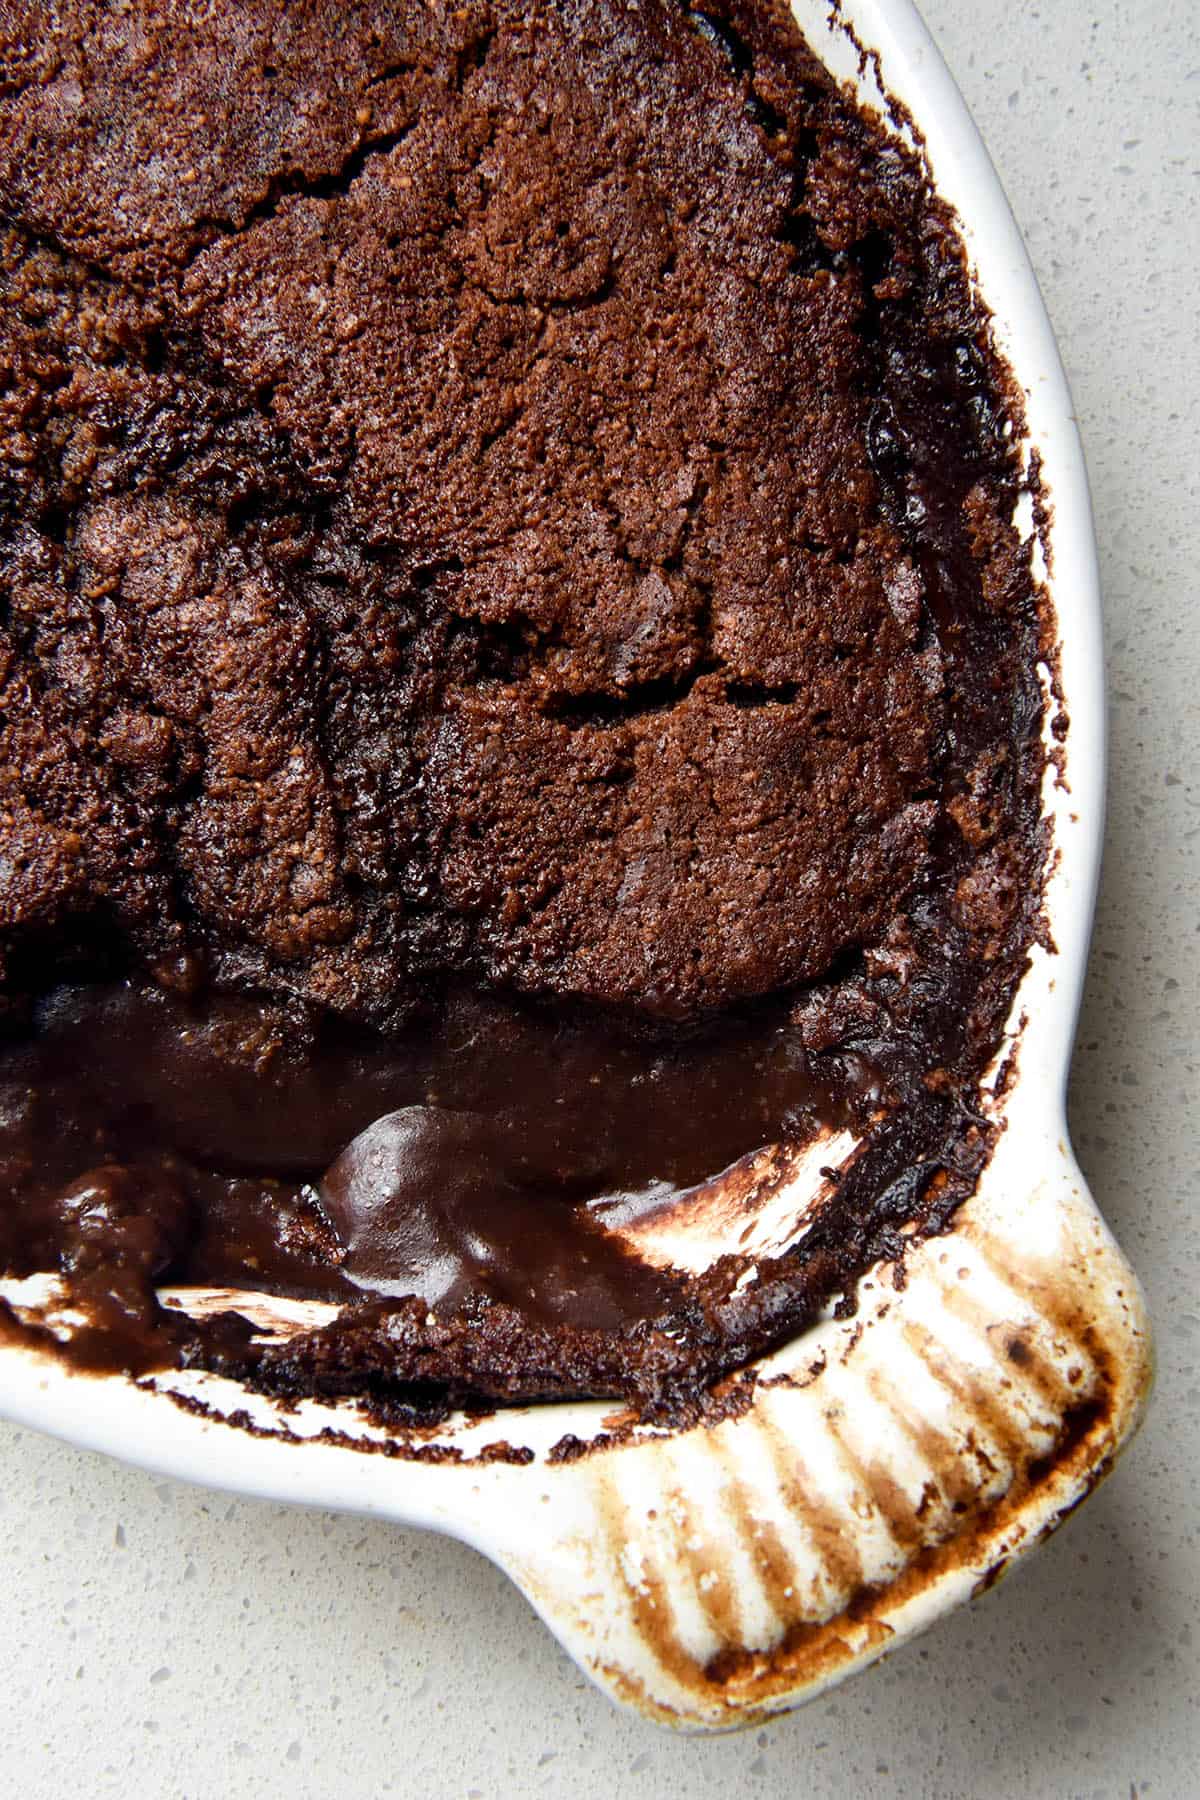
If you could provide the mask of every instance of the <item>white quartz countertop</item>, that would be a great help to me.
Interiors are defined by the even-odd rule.
[[[825,1700],[759,1731],[721,1739],[679,1739],[618,1713],[575,1672],[507,1581],[474,1553],[444,1540],[347,1517],[294,1512],[175,1485],[0,1425],[0,1764],[5,1792],[38,1800],[153,1795],[164,1800],[355,1800],[359,1796],[604,1796],[606,1800],[842,1797],[1166,1797],[1200,1795],[1200,1155],[1196,1064],[1200,1007],[1200,421],[1197,417],[1200,247],[1200,19],[1193,0],[924,0],[924,10],[983,130],[1031,247],[1072,381],[1092,475],[1106,602],[1111,704],[1111,798],[1104,883],[1074,1077],[1072,1115],[1079,1154],[1103,1209],[1144,1280],[1158,1328],[1159,1382],[1149,1422],[1116,1474],[1045,1550],[999,1589]]]

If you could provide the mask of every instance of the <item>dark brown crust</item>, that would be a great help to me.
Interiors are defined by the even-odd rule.
[[[755,13],[735,27],[654,3],[617,25],[604,8],[528,27],[506,13],[397,11],[372,60],[316,6],[290,8],[284,43],[262,0],[193,31],[146,5],[119,22],[78,8],[52,77],[0,111],[0,172],[11,215],[105,272],[95,276],[18,236],[8,250],[20,531],[12,544],[3,751],[13,856],[0,907],[10,945],[100,903],[151,957],[204,954],[219,978],[283,990],[355,1014],[394,1019],[433,973],[468,970],[527,990],[681,1015],[819,976],[838,954],[879,936],[914,883],[929,846],[946,671],[920,633],[922,586],[871,469],[865,251],[883,228],[896,231],[888,282],[911,286],[917,171],[878,165],[862,132],[830,129],[831,99],[794,45],[749,83],[740,66],[774,29]],[[214,58],[231,55],[231,112],[200,104]],[[292,83],[325,98],[301,128]],[[175,179],[148,185],[150,142]],[[534,57],[546,29],[555,48],[552,79]],[[546,132],[504,123],[544,109]],[[684,207],[681,177],[708,170]],[[270,82],[252,63],[270,39]]]

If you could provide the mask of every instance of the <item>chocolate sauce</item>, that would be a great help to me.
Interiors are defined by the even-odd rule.
[[[390,1037],[332,1026],[293,1032],[286,1017],[252,1002],[210,996],[191,1002],[130,980],[57,989],[36,1005],[28,1031],[9,1040],[0,1056],[0,1258],[30,1272],[60,1262],[83,1223],[93,1244],[110,1214],[120,1237],[131,1209],[158,1222],[153,1273],[160,1281],[258,1289],[332,1301],[414,1293],[447,1313],[484,1294],[543,1320],[611,1330],[663,1311],[677,1286],[635,1262],[602,1225],[605,1215],[655,1209],[755,1148],[870,1112],[872,1088],[816,1074],[782,1003],[773,1003],[681,1039],[634,1033],[585,1014],[555,1015],[463,991],[449,997],[435,1024]]]

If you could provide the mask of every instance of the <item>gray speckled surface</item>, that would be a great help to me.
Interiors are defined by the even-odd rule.
[[[6,1790],[49,1798],[148,1793],[191,1800],[384,1795],[726,1796],[738,1788],[765,1796],[1182,1796],[1200,1793],[1200,1557],[1195,1489],[1200,1467],[1200,1336],[1197,1107],[1200,634],[1196,310],[1200,73],[1192,0],[926,0],[925,9],[989,142],[1028,238],[1065,354],[1089,451],[1106,594],[1112,703],[1111,808],[1102,899],[1074,1080],[1072,1117],[1082,1160],[1108,1217],[1142,1273],[1159,1327],[1160,1381],[1149,1424],[1113,1479],[1047,1549],[1001,1589],[828,1699],[763,1731],[720,1740],[676,1740],[615,1712],[577,1676],[506,1581],[474,1554],[447,1542],[347,1518],[295,1513],[167,1484],[0,1426],[0,1759]]]

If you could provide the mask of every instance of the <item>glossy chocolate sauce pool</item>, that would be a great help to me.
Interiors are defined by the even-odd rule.
[[[650,1211],[761,1145],[810,1134],[817,1123],[869,1111],[871,1087],[816,1076],[780,1005],[684,1041],[634,1039],[592,1020],[541,1015],[463,992],[449,1001],[437,1025],[396,1039],[328,1030],[298,1045],[254,1003],[206,999],[195,1006],[140,984],[62,986],[38,1004],[29,1035],[9,1044],[0,1062],[0,1178],[6,1194],[3,1256],[32,1270],[51,1264],[71,1231],[98,1247],[107,1228],[118,1245],[129,1214],[154,1219],[162,1237],[162,1265],[177,1283],[241,1287],[330,1300],[414,1293],[451,1311],[476,1292],[515,1305],[538,1320],[617,1330],[663,1309],[669,1286],[626,1256],[598,1226],[608,1211]]]
[[[807,50],[785,8],[759,1],[343,6],[297,0],[286,45],[259,0],[187,24],[151,0],[116,14],[77,0],[44,20],[36,81],[0,91],[0,1264],[7,1275],[57,1274],[82,1324],[61,1352],[93,1367],[215,1369],[280,1396],[354,1394],[398,1418],[481,1401],[619,1394],[659,1417],[698,1408],[717,1379],[852,1296],[862,1270],[948,1220],[980,1176],[994,1137],[978,1097],[1040,921],[1043,659],[1052,640],[1019,530],[1021,412],[970,286],[960,237],[914,155],[854,107]],[[638,1261],[614,1229],[684,1197],[759,1150],[780,1156],[837,1128],[860,1140],[803,1239],[754,1265],[730,1253],[699,1274]],[[330,1324],[269,1341],[237,1309],[244,1290],[334,1303]],[[160,1298],[188,1286],[231,1290],[226,1312],[197,1322]]]

